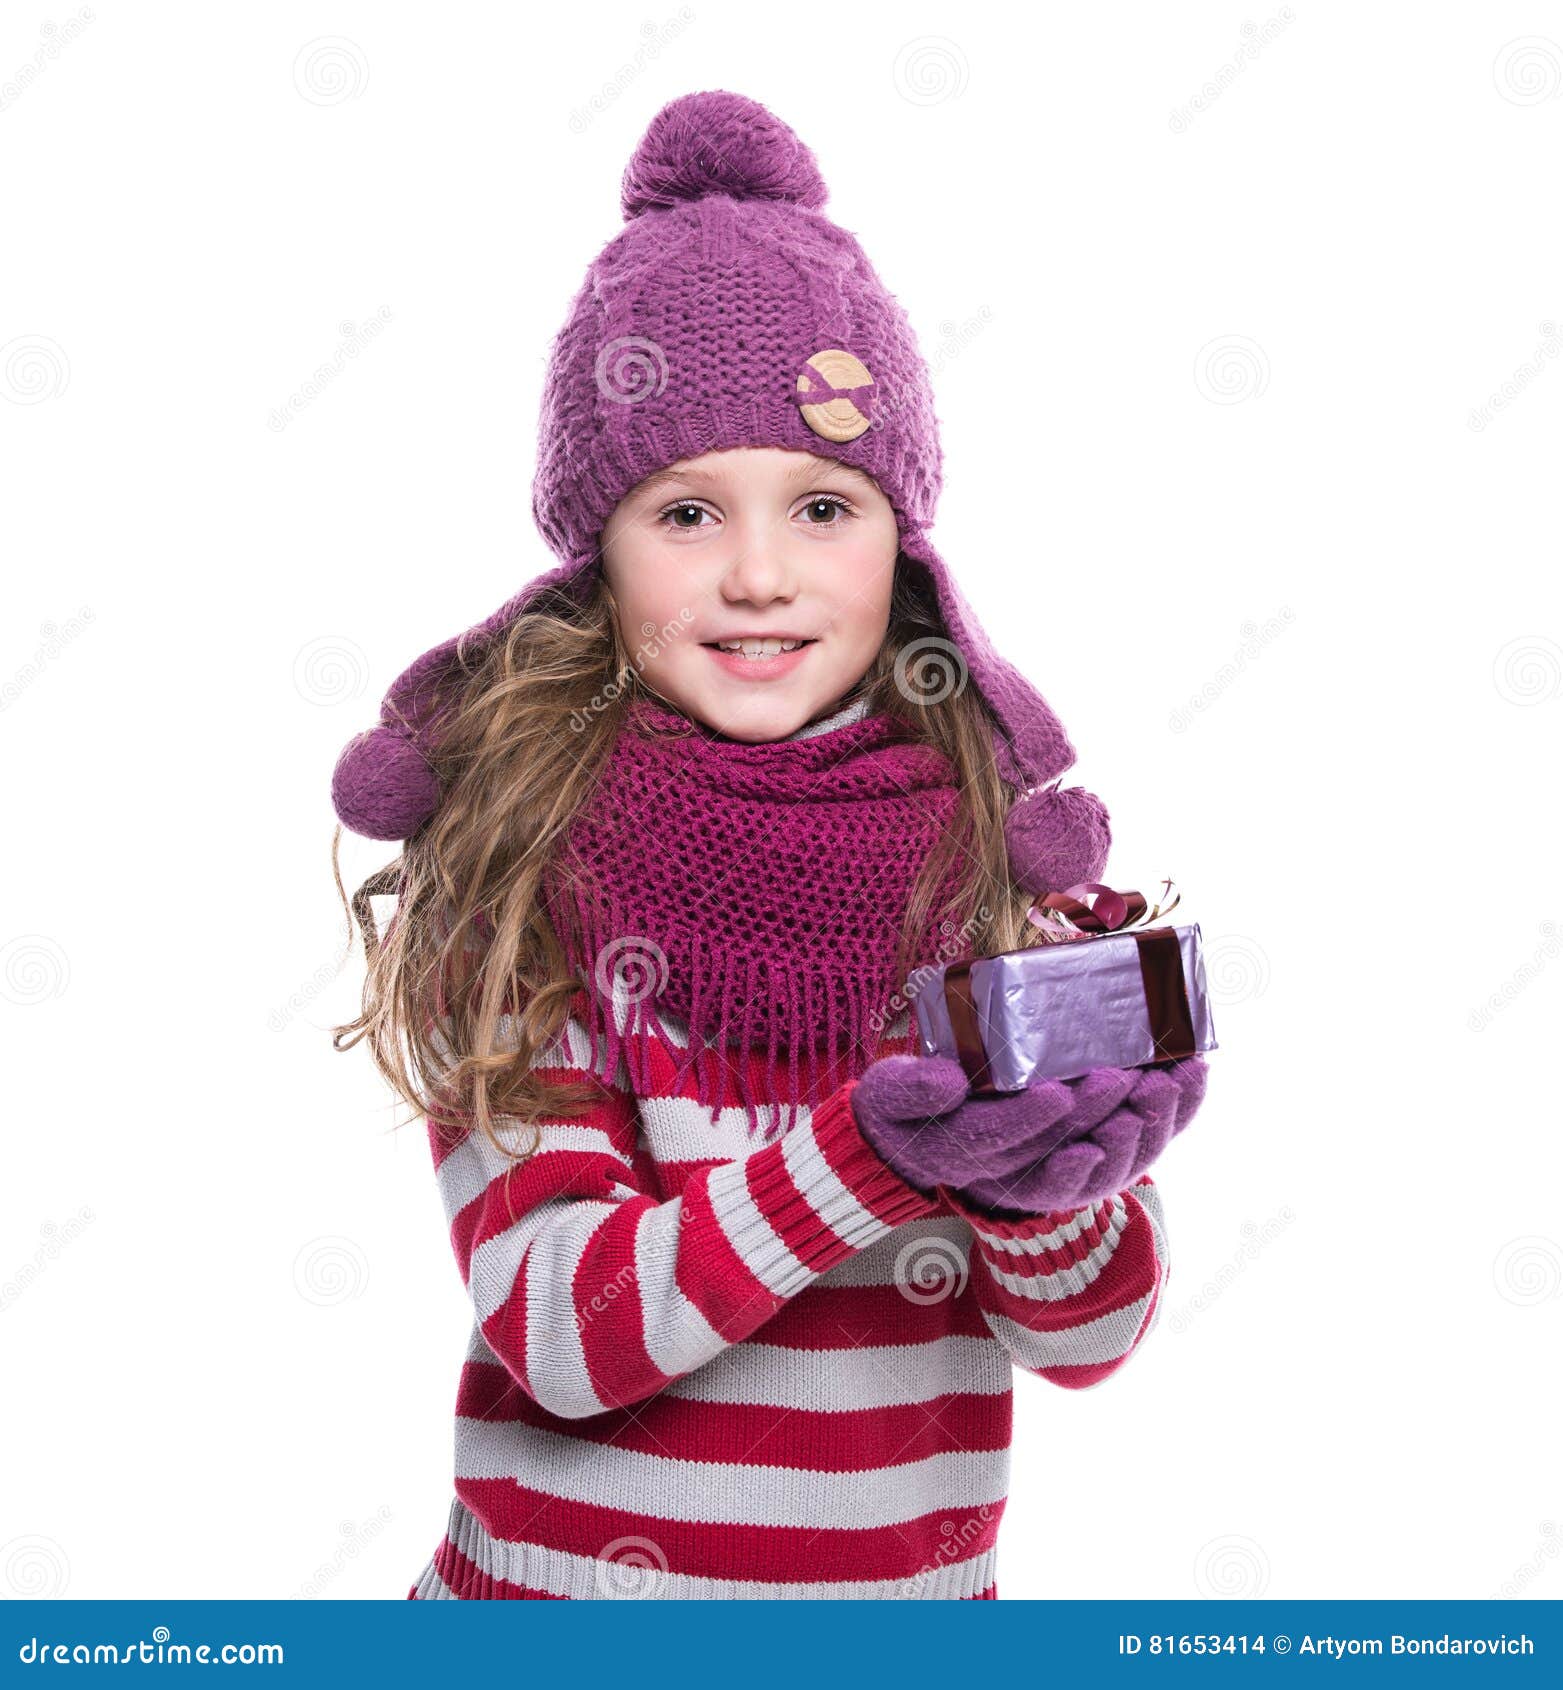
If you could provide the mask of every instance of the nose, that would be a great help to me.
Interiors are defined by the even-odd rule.
[[[738,535],[736,554],[721,577],[720,589],[725,602],[765,605],[775,602],[790,602],[798,592],[797,570],[789,558],[783,536],[759,531],[755,525],[746,525],[746,531]]]

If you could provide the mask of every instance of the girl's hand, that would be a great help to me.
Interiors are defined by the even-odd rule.
[[[894,1055],[870,1065],[849,1096],[860,1130],[906,1182],[931,1195],[943,1184],[981,1208],[1027,1214],[1071,1209],[1102,1200],[1132,1185],[1194,1116],[1206,1091],[1207,1063],[1200,1054],[1144,1068],[1100,1067],[1072,1080],[1038,1079],[1021,1092],[988,1098],[971,1098],[964,1069],[950,1058]]]

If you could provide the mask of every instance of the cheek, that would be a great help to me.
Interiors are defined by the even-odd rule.
[[[605,573],[617,607],[620,636],[627,649],[633,650],[656,630],[686,624],[691,601],[686,574],[654,546],[621,547],[609,565],[605,560]]]
[[[894,555],[886,559],[877,549],[861,557],[842,560],[843,566],[832,584],[838,600],[834,624],[856,647],[876,650],[887,629],[894,571]]]

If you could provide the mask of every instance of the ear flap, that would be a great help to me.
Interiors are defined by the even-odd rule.
[[[342,751],[334,770],[331,787],[332,804],[343,825],[366,838],[389,841],[406,839],[435,812],[442,794],[437,777],[411,738],[396,728],[378,726],[356,736]]]
[[[1110,817],[1100,798],[1082,787],[1061,788],[1055,785],[1017,798],[1005,818],[1005,837],[1012,878],[1020,889],[1040,894],[1066,888],[1084,880],[1098,880],[1104,872],[1111,841]]]
[[[377,726],[353,738],[339,756],[332,776],[331,799],[340,822],[354,832],[375,840],[404,840],[433,815],[443,797],[439,782],[423,751],[435,744],[439,721],[452,702],[464,676],[523,609],[546,590],[586,578],[592,559],[561,565],[535,578],[484,621],[426,651],[395,678],[384,697]]]

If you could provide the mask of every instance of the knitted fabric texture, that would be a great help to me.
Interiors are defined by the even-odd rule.
[[[679,1070],[695,1069],[698,1098],[716,1107],[714,1047],[761,1048],[770,1063],[785,1054],[789,1110],[817,1079],[820,1058],[844,1057],[855,1075],[874,1059],[894,1001],[904,1004],[907,984],[896,972],[903,924],[923,862],[958,817],[960,797],[949,759],[886,715],[861,715],[818,735],[758,744],[730,741],[659,703],[642,699],[631,707],[600,777],[545,877],[544,898],[568,959],[591,991],[591,1032],[611,1068],[623,1045],[633,1083],[646,1084],[649,1038],[668,1044],[661,1013],[671,1013],[692,1030]],[[933,959],[951,921],[964,856],[957,846],[940,883],[915,956],[915,966]],[[759,1099],[740,1087],[751,1132]]]

